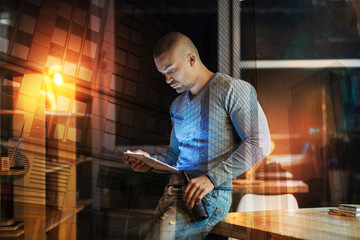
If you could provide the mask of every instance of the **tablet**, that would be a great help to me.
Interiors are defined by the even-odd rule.
[[[152,157],[145,155],[142,153],[138,153],[127,151],[128,152],[124,152],[124,154],[141,161],[155,169],[158,170],[167,171],[176,172],[180,171],[176,168],[171,166],[166,163],[160,161]]]

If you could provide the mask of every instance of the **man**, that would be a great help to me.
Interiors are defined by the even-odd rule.
[[[190,183],[185,187],[179,174],[172,173],[167,187],[157,207],[154,227],[146,239],[204,239],[217,222],[221,221],[228,213],[231,203],[232,180],[246,171],[270,152],[270,136],[266,118],[257,100],[256,92],[250,84],[241,80],[232,78],[224,74],[210,72],[202,62],[196,48],[190,39],[182,33],[172,32],[162,37],[154,47],[153,57],[158,71],[164,75],[167,83],[180,94],[173,102],[170,108],[170,112],[173,125],[169,149],[164,153],[155,157],[177,168],[187,171],[191,179]],[[199,222],[192,221],[187,209],[192,207],[203,200],[210,217]],[[125,157],[124,161],[129,164],[134,171],[148,171],[152,168],[132,158]]]

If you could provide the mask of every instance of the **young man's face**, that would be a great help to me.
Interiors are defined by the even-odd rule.
[[[166,83],[176,90],[177,93],[181,93],[185,91],[190,90],[194,83],[192,75],[192,70],[191,65],[189,61],[186,56],[182,56],[185,54],[177,54],[177,48],[171,49],[167,51],[158,57],[154,59],[156,67],[157,67],[158,71],[164,75],[166,80]]]

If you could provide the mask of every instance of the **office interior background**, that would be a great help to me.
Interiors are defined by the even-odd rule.
[[[254,179],[285,181],[302,181],[308,190],[294,193],[300,208],[336,206],[340,203],[360,203],[360,166],[358,158],[360,147],[360,2],[356,0],[199,0],[193,1],[157,0],[0,0],[0,79],[1,103],[0,115],[1,137],[0,187],[1,199],[0,239],[143,239],[151,227],[153,214],[168,179],[168,174],[136,173],[122,162],[123,151],[141,149],[153,154],[164,152],[168,143],[171,126],[168,109],[177,93],[167,86],[163,77],[156,69],[152,57],[152,47],[163,34],[172,31],[180,31],[189,36],[198,48],[202,60],[210,70],[222,72],[249,82],[256,88],[259,100],[268,119],[272,141],[272,153],[259,164],[253,174]],[[235,211],[244,191],[233,195],[233,205],[231,211]],[[238,179],[247,179],[246,173]]]

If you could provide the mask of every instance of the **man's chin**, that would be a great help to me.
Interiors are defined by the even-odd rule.
[[[185,90],[182,88],[176,88],[175,91],[180,94],[181,92],[182,94]]]

